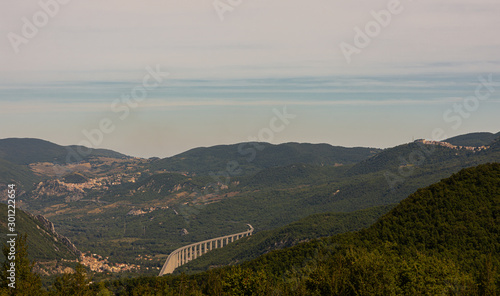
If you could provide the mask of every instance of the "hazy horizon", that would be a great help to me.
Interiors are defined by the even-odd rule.
[[[101,149],[110,150],[127,155],[127,156],[141,158],[151,158],[155,157],[164,158],[175,156],[193,149],[200,148],[209,148],[214,146],[235,145],[247,142],[229,142],[227,143],[221,143],[213,145],[203,146],[198,146],[187,148],[186,150],[180,151],[170,155],[165,155],[161,156],[155,155],[148,156],[130,155],[123,152],[119,150],[113,149],[106,147],[99,147],[96,149]],[[411,140],[397,144],[393,146],[382,147],[372,146],[350,146],[334,145],[329,143],[323,142],[303,142],[291,141],[276,143],[269,143],[273,145],[278,145],[290,143],[309,144],[326,144],[334,146],[349,148],[366,148],[385,149],[392,148],[397,146],[406,144],[412,142],[416,140],[424,139],[428,140],[431,138],[412,138]],[[13,139],[35,139],[47,141],[62,146],[67,146],[76,145],[78,144],[63,144],[39,138],[21,137],[10,137],[8,138],[1,138],[0,140]],[[500,132],[490,131],[477,131],[471,133],[489,133],[496,134]],[[453,135],[447,138],[452,138],[464,134],[456,134],[458,135]],[[91,148],[91,146],[85,146]]]
[[[94,148],[104,148],[139,157],[167,157],[198,147],[245,142],[255,138],[276,144],[289,142],[326,143],[336,146],[388,148],[420,138],[432,139],[438,130],[442,139],[473,132],[498,132],[500,74],[499,39],[494,30],[500,26],[498,3],[490,0],[434,1],[391,0],[336,2],[313,1],[306,4],[297,0],[270,3],[262,0],[241,1],[224,11],[216,10],[213,1],[196,2],[162,1],[111,1],[100,3],[55,0],[31,1],[6,3],[0,13],[0,104],[0,138],[19,137],[39,138],[63,145],[90,144]],[[290,116],[282,120],[284,109]],[[100,129],[102,140],[96,133]]]

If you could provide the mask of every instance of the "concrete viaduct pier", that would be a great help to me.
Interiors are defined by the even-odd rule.
[[[175,250],[169,255],[160,272],[158,276],[162,276],[166,274],[171,274],[176,268],[189,262],[204,254],[213,249],[221,248],[225,246],[231,242],[233,242],[243,237],[252,235],[254,228],[250,224],[246,224],[251,228],[244,232],[239,233],[216,238],[199,242],[182,247]]]

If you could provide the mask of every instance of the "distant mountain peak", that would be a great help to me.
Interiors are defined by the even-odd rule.
[[[443,140],[443,142],[446,142],[456,146],[463,146],[474,147],[487,146],[493,142],[496,139],[500,137],[500,132],[496,134],[491,133],[487,132],[475,132],[457,136]]]
[[[44,140],[32,138],[9,138],[5,139],[0,139],[0,158],[4,159],[17,164],[25,165],[38,162],[64,163],[75,162],[98,156],[114,158],[128,158],[128,156],[111,150],[103,149],[94,149],[81,146],[63,146]],[[78,153],[79,148],[82,150],[86,151],[85,155],[79,155],[76,158],[74,154]]]

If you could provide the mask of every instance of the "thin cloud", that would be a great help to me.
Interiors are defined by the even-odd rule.
[[[339,48],[341,42],[353,42],[355,27],[362,27],[373,18],[369,12],[384,9],[388,0],[340,1],[309,1],[289,0],[285,2],[272,2],[261,0],[246,1],[228,14],[224,22],[220,21],[210,1],[147,1],[147,5],[138,5],[136,0],[94,2],[90,1],[70,1],[28,44],[22,45],[20,54],[15,54],[8,41],[0,44],[2,70],[0,77],[4,81],[28,81],[69,79],[84,80],[93,78],[104,79],[110,75],[130,77],[150,63],[161,64],[175,74],[189,79],[213,77],[224,78],[274,77],[366,74],[371,75],[444,72],[451,73],[493,72],[498,69],[500,40],[494,37],[493,28],[500,27],[500,7],[497,1],[482,0],[444,1],[425,0],[417,1],[401,1],[404,9],[401,14],[393,16],[390,24],[359,55],[353,56],[353,63],[347,65]],[[37,11],[37,1],[14,1],[0,11],[0,35],[5,36],[10,32],[21,33],[22,17],[28,17]]]
[[[234,107],[257,106],[279,106],[290,105],[307,107],[308,106],[387,106],[410,105],[437,105],[445,103],[461,102],[464,98],[454,97],[446,97],[423,100],[401,99],[379,100],[361,100],[357,99],[345,100],[318,101],[310,100],[301,101],[283,100],[263,100],[259,99],[246,101],[236,100],[214,100],[194,101],[180,100],[176,101],[164,100],[148,100],[140,104],[136,109],[147,110],[158,110],[158,108],[197,107]],[[110,103],[100,102],[80,102],[76,103],[54,102],[45,102],[41,105],[39,101],[23,101],[21,102],[7,102],[3,104],[0,114],[8,114],[17,113],[21,114],[34,113],[69,112],[102,112],[111,111]]]

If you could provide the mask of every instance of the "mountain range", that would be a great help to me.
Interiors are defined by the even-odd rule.
[[[76,162],[75,157],[67,151],[85,150],[78,146],[62,146],[36,139],[0,139],[0,191],[4,197],[7,183],[14,182],[19,188],[18,203],[23,209],[36,215],[42,215],[54,223],[58,233],[65,236],[84,252],[88,251],[109,258],[110,262],[142,265],[141,273],[154,274],[172,250],[187,244],[244,230],[248,222],[256,228],[255,247],[251,252],[223,249],[214,252],[215,259],[206,258],[193,263],[193,267],[186,266],[186,271],[206,269],[220,259],[221,265],[244,261],[278,248],[291,246],[299,242],[366,227],[402,200],[419,189],[435,183],[465,168],[491,162],[498,162],[500,158],[499,134],[475,133],[452,138],[442,142],[417,141],[386,149],[337,147],[326,144],[310,144],[288,143],[277,145],[265,143],[244,143],[195,149],[164,159],[145,159],[130,157],[110,150],[94,149]],[[343,221],[344,228],[326,227],[323,232],[306,234],[314,226],[303,226],[303,232],[291,231],[293,223],[316,226],[323,218],[327,221]],[[280,240],[275,247],[269,247],[275,238]],[[272,231],[281,231],[280,236]]]
[[[437,183],[419,190],[409,196],[370,226],[358,231],[343,233],[320,239],[301,243],[293,247],[273,251],[241,264],[212,269],[186,276],[186,274],[116,280],[106,284],[106,288],[119,295],[149,294],[166,295],[185,292],[198,295],[372,295],[497,295],[500,285],[500,273],[498,269],[500,262],[500,223],[499,219],[500,205],[500,163],[493,163],[465,169]],[[263,240],[255,235],[225,248],[249,252],[262,249],[257,241]],[[193,268],[196,262],[222,255],[220,249],[209,253],[183,266],[185,271]],[[292,226],[281,230],[291,231]]]

